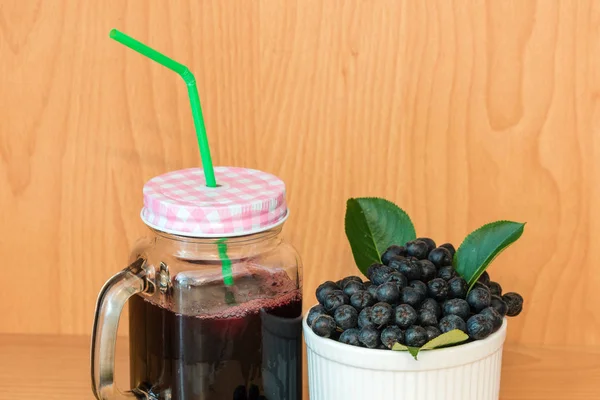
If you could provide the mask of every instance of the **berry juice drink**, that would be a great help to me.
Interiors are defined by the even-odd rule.
[[[132,386],[145,388],[159,399],[185,400],[264,399],[278,400],[302,398],[301,387],[301,294],[296,284],[283,273],[272,274],[249,269],[250,273],[234,276],[235,283],[229,294],[223,291],[222,283],[207,281],[205,273],[200,283],[193,275],[183,273],[175,276],[171,304],[156,304],[150,299],[136,294],[130,301],[130,369]],[[198,308],[208,305],[215,311],[209,313],[201,312]],[[185,303],[178,304],[176,298],[186,298]],[[215,307],[211,300],[224,303]]]

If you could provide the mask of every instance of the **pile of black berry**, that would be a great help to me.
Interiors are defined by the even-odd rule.
[[[501,327],[505,316],[516,316],[522,311],[523,297],[516,293],[503,293],[499,283],[491,281],[488,273],[484,272],[470,292],[466,281],[456,273],[451,263],[456,249],[449,243],[436,247],[434,240],[427,238],[420,238],[403,245],[389,247],[381,257],[383,264],[375,264],[369,267],[367,274],[369,281],[364,282],[359,276],[349,276],[337,282],[326,281],[317,288],[316,295],[319,304],[311,309],[307,317],[307,322],[315,334],[347,344],[372,348],[391,349],[396,342],[409,346],[420,347],[437,336],[454,329],[458,329],[468,334],[471,340],[483,340]]]

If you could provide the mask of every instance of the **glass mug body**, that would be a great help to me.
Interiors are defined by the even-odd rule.
[[[153,229],[148,237],[138,240],[131,254],[130,266],[108,281],[99,297],[92,346],[92,376],[94,392],[98,399],[140,398],[144,399],[187,400],[257,399],[298,400],[302,398],[302,356],[301,351],[302,271],[300,259],[296,251],[281,239],[282,225],[264,231],[244,236],[224,238],[199,238],[170,234]],[[129,306],[130,376],[132,391],[118,391],[112,380],[112,369],[107,364],[114,364],[114,338],[108,333],[117,322],[120,311],[128,299]]]

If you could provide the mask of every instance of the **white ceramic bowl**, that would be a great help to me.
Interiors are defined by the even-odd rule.
[[[507,323],[505,318],[502,328],[486,339],[452,347],[420,352],[416,361],[408,352],[401,352],[361,348],[340,343],[336,341],[319,337],[308,327],[305,316],[303,323],[304,336],[307,346],[309,385],[310,400],[362,400],[366,399],[373,400],[498,400],[500,383],[502,352],[506,334]]]

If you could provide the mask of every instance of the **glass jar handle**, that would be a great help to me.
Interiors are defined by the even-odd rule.
[[[114,400],[142,398],[149,398],[141,392],[136,393],[132,391],[122,392],[115,386],[114,379],[115,349],[119,319],[123,308],[130,297],[138,293],[153,291],[154,287],[146,277],[146,272],[143,266],[146,261],[142,258],[138,258],[135,262],[108,280],[103,287],[98,297],[94,320],[91,349],[91,369],[92,387],[95,397],[100,400]]]

